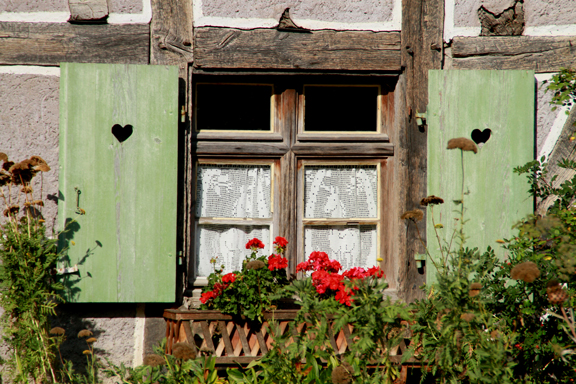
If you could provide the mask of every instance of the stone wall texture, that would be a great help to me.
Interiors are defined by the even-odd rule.
[[[0,74],[0,130],[0,152],[6,153],[10,160],[18,162],[35,155],[42,157],[50,165],[51,170],[35,177],[33,181],[34,196],[38,199],[41,189],[45,205],[42,211],[50,235],[56,222],[57,212],[59,153],[58,149],[59,141],[59,76]]]
[[[0,12],[69,12],[68,0],[0,0]],[[148,0],[109,0],[109,10],[113,13],[141,13],[143,9],[143,1],[150,1]]]
[[[550,25],[563,25],[576,23],[576,2],[573,0],[524,0],[524,7],[526,23],[526,27],[530,27]],[[479,27],[480,23],[478,18],[477,11],[482,5],[491,12],[498,14],[515,3],[515,0],[454,0],[454,27]]]
[[[394,0],[254,0],[250,1],[238,0],[194,0],[201,4],[203,16],[243,18],[270,18],[278,20],[285,8],[290,8],[290,14],[293,20],[303,19],[352,23],[367,22],[382,22],[392,20],[392,15]]]

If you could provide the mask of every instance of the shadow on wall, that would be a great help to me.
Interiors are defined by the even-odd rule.
[[[118,365],[122,362],[130,364],[134,355],[134,321],[136,314],[136,305],[116,304],[117,303],[91,304],[62,304],[57,307],[57,315],[52,322],[52,327],[62,327],[65,331],[65,340],[60,347],[63,360],[72,361],[75,372],[86,373],[86,356],[82,352],[88,349],[86,337],[82,338],[77,337],[81,330],[89,330],[97,341],[93,344],[95,356],[104,364],[106,357]]]

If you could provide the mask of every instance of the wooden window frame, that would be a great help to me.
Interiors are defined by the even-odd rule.
[[[383,253],[389,242],[385,236],[391,224],[387,223],[383,201],[391,200],[393,190],[389,187],[394,175],[387,167],[387,159],[394,155],[394,145],[390,142],[388,132],[392,132],[394,124],[394,91],[398,77],[387,75],[380,76],[282,75],[231,75],[219,73],[217,74],[193,75],[192,94],[196,95],[196,83],[231,84],[273,84],[273,128],[272,132],[252,131],[229,131],[207,132],[197,131],[193,118],[192,138],[194,142],[192,146],[194,161],[210,162],[217,161],[245,163],[265,160],[274,162],[274,224],[271,237],[283,236],[290,242],[285,254],[289,261],[288,274],[296,274],[296,264],[304,260],[303,247],[303,227],[299,224],[300,188],[303,184],[299,181],[301,164],[334,164],[338,162],[348,164],[378,164],[379,188],[378,204],[377,245],[378,254]],[[379,90],[377,98],[379,115],[377,119],[379,126],[376,132],[333,132],[303,133],[303,91],[304,85],[365,86],[378,86]],[[189,234],[192,241],[190,247],[192,257],[188,271],[188,282],[190,286],[198,286],[205,282],[195,279],[195,233]],[[195,222],[195,207],[191,219]],[[195,223],[190,230],[195,231]],[[387,274],[386,267],[380,263]]]

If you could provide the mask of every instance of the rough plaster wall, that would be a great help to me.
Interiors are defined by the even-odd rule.
[[[0,12],[69,12],[68,0],[0,0]]]
[[[41,156],[51,166],[51,171],[44,173],[42,198],[46,204],[42,212],[46,220],[47,234],[51,235],[57,214],[58,175],[59,113],[59,77],[53,76],[12,74],[0,74],[0,152],[6,153],[11,161],[20,161],[26,159],[33,155]],[[41,178],[37,175],[33,183],[34,196],[38,197]]]
[[[527,26],[559,25],[572,24],[576,23],[576,0],[526,0],[524,6]]]
[[[125,13],[130,14],[135,13],[139,13],[143,12],[143,5],[142,1],[150,1],[148,0],[109,0],[109,11],[112,13]]]
[[[524,0],[524,6],[526,21],[526,27],[537,26],[574,24],[576,21],[576,0]],[[494,13],[500,13],[505,9],[513,5],[515,0],[454,0],[454,27],[479,27],[480,23],[478,18],[477,11],[482,5],[490,11]]]
[[[69,12],[68,0],[0,0],[0,12]],[[109,11],[112,13],[141,13],[143,10],[143,5],[142,1],[150,1],[148,0],[109,0]]]
[[[242,0],[202,0],[202,8],[203,16],[220,17],[251,18],[270,18],[278,20],[285,8],[290,8],[290,14],[293,20],[304,19],[355,23],[360,22],[382,22],[391,20],[394,2],[393,0],[254,0],[250,1]]]
[[[543,87],[542,81],[537,81],[536,88],[537,86],[537,93],[536,106],[537,110],[536,119],[537,127],[536,132],[537,154],[540,152],[557,116],[560,110],[552,111],[552,107],[549,103],[552,98],[552,93],[547,93],[545,85]]]
[[[84,340],[77,337],[79,331],[87,329],[93,332],[94,336],[98,341],[94,343],[95,353],[104,364],[106,358],[118,366],[122,363],[131,367],[134,356],[134,336],[136,305],[106,304],[69,304],[58,307],[58,317],[54,320],[52,325],[64,328],[66,332],[66,341],[62,344],[61,351],[64,359],[72,361],[77,371],[83,371],[85,367],[86,357],[81,353],[88,348]],[[106,384],[114,381],[110,380],[102,380]]]

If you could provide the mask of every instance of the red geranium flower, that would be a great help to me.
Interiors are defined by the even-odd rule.
[[[280,255],[274,255],[274,254],[269,256],[268,261],[268,269],[271,271],[278,269],[280,269],[287,268],[288,264],[288,260]]]
[[[236,275],[233,273],[228,273],[222,277],[222,282],[231,284],[231,283],[235,282],[236,278]]]
[[[218,296],[218,295],[213,292],[215,291],[210,291],[202,294],[200,300],[201,303],[204,304],[209,300],[214,298]]]
[[[307,261],[306,261],[298,264],[296,270],[297,272],[304,271],[311,271],[313,268],[311,264]]]
[[[277,253],[282,253],[288,243],[288,241],[283,237],[277,236],[279,237],[276,237],[274,242],[272,243],[275,245],[275,249]]]
[[[264,248],[264,244],[258,239],[256,238],[252,238],[254,239],[249,240],[246,245],[246,249],[251,249],[254,251],[258,249],[259,248]]]
[[[338,290],[334,298],[342,304],[346,304],[344,305],[350,306],[352,300],[350,296],[345,290],[343,287],[342,289]]]
[[[378,278],[380,278],[385,277],[384,273],[379,266],[376,266],[369,268],[368,271],[367,270],[369,276],[375,276]]]

